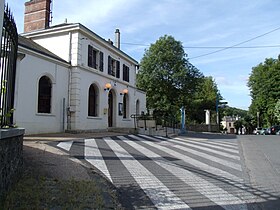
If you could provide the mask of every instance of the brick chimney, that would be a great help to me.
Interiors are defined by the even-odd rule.
[[[24,27],[24,33],[29,32],[37,30],[44,29],[49,27],[51,10],[50,11],[51,0],[31,0],[25,3]]]

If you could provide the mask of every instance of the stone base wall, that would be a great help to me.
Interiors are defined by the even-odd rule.
[[[24,129],[0,129],[0,204],[4,199],[6,194],[11,187],[17,180],[20,177],[23,166],[23,139]]]
[[[186,129],[190,131],[201,132],[219,132],[218,125],[214,124],[209,125],[203,124],[197,124],[195,125],[188,125],[187,124]]]

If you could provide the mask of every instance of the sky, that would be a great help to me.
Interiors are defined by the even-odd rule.
[[[250,93],[247,82],[253,67],[265,61],[266,58],[277,58],[280,53],[280,0],[274,0],[160,0],[53,0],[52,7],[52,25],[64,23],[67,18],[67,23],[80,23],[105,39],[114,40],[115,29],[119,27],[121,34],[121,50],[140,62],[146,49],[163,35],[172,35],[176,40],[181,41],[190,62],[206,76],[212,76],[217,84],[221,94],[231,107],[235,107],[247,110],[251,103]],[[13,13],[19,33],[23,33],[24,11],[24,0],[6,0]]]

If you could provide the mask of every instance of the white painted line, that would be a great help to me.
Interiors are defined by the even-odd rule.
[[[207,181],[191,172],[181,168],[177,166],[169,161],[167,161],[163,158],[155,153],[131,140],[123,138],[122,140],[146,156],[152,159],[154,158],[157,160],[153,161],[180,179],[185,183],[193,188],[201,194],[208,198],[215,203],[221,206],[226,210],[239,209],[247,209],[247,207],[242,200],[238,198],[219,187]]]
[[[185,145],[189,147],[195,148],[198,149],[209,152],[223,156],[229,158],[236,160],[240,160],[240,157],[236,155],[230,154],[225,152],[214,150],[213,149],[202,146],[197,145],[193,144],[192,143],[188,141],[184,141],[172,140],[172,142],[181,143],[179,144]]]
[[[242,168],[240,164],[235,163],[210,155],[206,153],[201,152],[188,148],[179,145],[175,145],[174,147],[187,152],[204,158],[223,165],[237,170],[240,171],[242,171]]]
[[[236,149],[238,148],[238,144],[232,143],[229,144],[228,142],[216,141],[212,141],[208,140],[201,143],[209,144],[213,145],[220,146],[228,148]],[[187,138],[176,137],[173,139],[178,139],[184,141],[188,141],[197,142],[197,141]]]
[[[113,183],[112,179],[109,172],[105,162],[96,143],[96,140],[94,139],[85,139],[85,160],[88,161],[88,162],[99,170]]]
[[[119,158],[124,165],[135,180],[148,196],[154,204],[156,208],[161,209],[190,209],[190,207],[186,204],[178,197],[171,191],[159,180],[141,164],[115,141],[104,139],[111,148]]]
[[[73,141],[65,141],[61,142],[56,146],[59,147],[67,151],[70,151],[71,147],[73,143]]]
[[[175,143],[176,141],[176,143],[180,143],[182,145],[186,145],[186,146],[198,149],[209,152],[220,155],[221,156],[222,156],[236,160],[240,160],[240,157],[236,155],[231,154],[224,152],[215,150],[205,147],[194,144],[193,144],[189,141],[184,140],[168,139],[169,140],[167,142],[171,141]],[[143,135],[138,135],[153,140],[158,140],[154,138],[149,136]],[[164,142],[163,142],[160,144],[164,145]]]
[[[211,175],[215,176],[219,176],[233,181],[236,182],[238,182],[234,184],[242,184],[244,183],[243,179],[240,178],[228,172],[221,170],[221,169],[210,166],[209,165],[192,158],[186,155],[184,155],[169,148],[165,147],[153,142],[148,141],[144,141],[142,142],[153,147],[157,149],[167,153],[175,158],[180,159],[189,164],[206,172],[211,173]],[[129,135],[129,136],[134,138],[140,140],[141,138],[134,135]]]
[[[226,148],[222,146],[212,145],[208,143],[200,142],[187,141],[189,143],[201,145],[207,147],[218,149],[228,152],[234,153],[238,154],[239,152],[238,148],[237,147],[234,149]],[[173,139],[178,140],[182,140],[180,141],[184,140],[186,142],[186,140],[185,140],[177,137]]]

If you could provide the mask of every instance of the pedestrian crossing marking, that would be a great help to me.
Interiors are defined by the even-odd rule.
[[[218,149],[229,152],[238,154],[239,152],[237,148],[235,149],[226,148],[221,146],[213,145],[207,143],[201,142],[192,142],[192,143],[200,145],[205,146],[216,149]],[[175,138],[173,139],[180,140],[184,140],[180,138]]]
[[[72,147],[73,141],[62,141],[64,142],[59,142],[61,143],[57,144],[57,147],[61,148],[67,151],[70,151],[71,147]]]
[[[240,161],[240,157],[236,155],[230,154],[229,153],[216,150],[210,149],[212,148],[208,148],[205,146],[201,146],[194,144],[190,141],[183,140],[182,142],[181,138],[179,141],[178,138],[173,138],[175,139],[168,139],[168,141],[181,144],[190,147],[198,149],[212,153],[217,154],[221,156],[222,156],[236,160]],[[154,140],[161,141],[157,139],[158,138],[148,136],[146,135],[138,135],[151,140]]]
[[[84,150],[85,156],[85,160],[102,172],[112,183],[112,179],[105,162],[100,151],[98,147],[95,139],[85,139],[85,152]]]
[[[140,145],[124,137],[121,139],[126,143],[132,146],[132,147],[151,159],[156,159],[153,161],[167,170],[172,174],[184,182],[192,187],[200,193],[225,209],[232,209],[231,204],[238,205],[238,209],[247,209],[246,205],[244,205],[242,200],[232,195],[226,191],[205,180],[191,172],[187,170],[181,168],[169,162],[165,159],[159,155]]]
[[[108,155],[114,154],[118,158],[114,160],[125,166],[126,173],[131,175],[131,180],[135,180],[137,184],[146,194],[153,203],[157,209],[191,209],[194,204],[187,202],[180,189],[174,191],[169,182],[170,178],[176,179],[179,183],[188,185],[196,192],[206,199],[211,203],[212,202],[227,210],[236,209],[247,209],[246,202],[255,201],[259,202],[260,198],[254,195],[249,191],[244,188],[244,180],[235,174],[241,175],[237,171],[242,172],[239,155],[238,146],[214,142],[198,141],[180,138],[168,138],[156,136],[138,135],[130,135],[126,136],[117,136],[118,141],[108,137],[97,139],[84,139],[84,159],[105,175],[114,185],[112,176],[118,179],[124,178],[116,175],[112,167],[108,166],[110,159],[105,161],[103,155],[107,156],[102,151],[104,144],[111,151]],[[57,147],[70,152],[73,145],[74,141],[58,142]],[[164,177],[152,171],[150,164],[155,164],[165,170],[165,173],[171,177]],[[142,154],[144,159],[151,161],[148,165],[128,150],[131,147]],[[208,160],[219,164],[212,166],[207,163]],[[174,158],[180,162],[174,161],[170,161],[169,157]],[[197,159],[192,157],[203,157]],[[102,141],[102,145],[101,143],[96,141]],[[226,159],[221,158],[226,156]],[[227,167],[220,167],[222,165]]]
[[[201,169],[214,175],[217,175],[231,180],[235,182],[242,183],[243,183],[243,179],[240,178],[232,174],[221,169],[210,166],[204,163],[190,157],[185,154],[184,155],[171,149],[160,145],[150,141],[146,141],[142,143],[144,143],[148,145],[156,148],[164,152],[165,152],[174,157],[180,159],[189,164]],[[140,140],[141,138],[137,136],[133,135],[128,135],[131,137],[135,139]]]
[[[145,192],[149,197],[154,204],[158,209],[192,209],[172,192],[158,179],[132,156],[116,142],[106,138],[105,141],[108,145],[115,153],[120,160],[131,174],[139,185]]]

